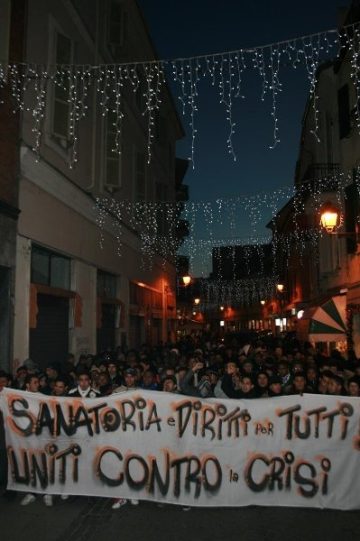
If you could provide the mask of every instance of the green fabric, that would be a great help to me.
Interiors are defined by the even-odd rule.
[[[337,334],[341,333],[338,329],[325,324],[317,321],[315,320],[311,320],[309,331],[310,334]],[[344,333],[345,335],[345,331],[344,329]]]
[[[346,328],[345,324],[333,300],[331,298],[331,300],[322,305],[321,308],[337,323],[341,326],[345,333]]]

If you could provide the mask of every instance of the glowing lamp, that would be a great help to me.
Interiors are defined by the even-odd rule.
[[[339,211],[337,207],[331,203],[327,202],[322,206],[321,210],[320,221],[320,225],[325,229],[327,233],[333,233],[335,229],[339,226]]]
[[[186,286],[188,286],[189,285],[191,281],[191,277],[188,275],[186,275],[182,277],[183,284]]]
[[[281,293],[284,291],[284,284],[283,284],[280,283],[276,285],[277,290],[280,294]]]
[[[197,305],[201,304],[200,303],[200,298],[195,298],[194,300],[194,304]]]

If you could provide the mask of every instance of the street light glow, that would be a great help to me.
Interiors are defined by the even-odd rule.
[[[336,206],[329,202],[327,202],[322,206],[320,220],[320,225],[325,229],[327,233],[332,234],[339,224],[339,211]]]

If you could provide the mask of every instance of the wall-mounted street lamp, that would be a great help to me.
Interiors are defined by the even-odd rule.
[[[266,301],[264,300],[260,300],[260,303],[263,307],[266,303]]]
[[[186,276],[182,276],[182,280],[185,287],[187,286],[191,283],[191,279],[190,275],[184,275]]]
[[[200,298],[195,298],[194,300],[194,304],[197,305],[201,304],[200,303]]]
[[[279,283],[279,284],[276,285],[276,288],[279,293],[282,293],[284,290],[284,284]]]
[[[328,234],[335,235],[339,237],[352,238],[358,243],[360,242],[360,238],[359,231],[349,232],[337,231],[338,227],[342,226],[342,218],[341,214],[339,210],[334,204],[330,202],[326,202],[320,209],[320,224],[325,230]]]
[[[330,202],[326,202],[321,208],[320,215],[320,225],[324,228],[327,233],[332,234],[339,227],[340,223],[340,214],[338,208]]]
[[[220,306],[220,311],[224,311],[224,306]]]

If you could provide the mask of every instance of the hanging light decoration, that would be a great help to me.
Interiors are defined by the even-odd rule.
[[[130,93],[140,93],[144,103],[143,115],[147,118],[147,143],[148,163],[151,162],[155,133],[155,126],[160,113],[167,78],[171,77],[178,89],[178,96],[184,117],[189,125],[191,134],[191,146],[189,158],[194,166],[197,131],[196,119],[200,94],[200,81],[204,80],[218,91],[218,99],[224,109],[225,119],[229,127],[226,142],[227,153],[236,161],[236,152],[233,141],[236,128],[234,105],[236,99],[244,99],[244,71],[255,70],[260,76],[260,100],[270,99],[269,112],[273,122],[273,140],[268,145],[274,149],[280,142],[280,131],[278,113],[278,97],[285,89],[280,79],[281,68],[297,69],[304,65],[309,83],[310,101],[314,119],[313,135],[319,141],[319,100],[317,94],[317,74],[320,63],[345,50],[349,54],[351,73],[357,95],[356,118],[360,130],[359,110],[360,94],[360,26],[354,23],[339,30],[334,29],[267,45],[171,60],[156,60],[97,65],[47,65],[23,63],[0,64],[0,89],[9,86],[14,104],[14,112],[21,110],[27,114],[29,121],[33,120],[33,150],[40,157],[41,143],[48,102],[47,96],[56,88],[61,88],[69,104],[69,167],[74,167],[79,158],[80,123],[89,113],[89,96],[96,93],[103,117],[112,114],[115,134],[113,152],[121,153],[121,141],[123,121],[127,112],[122,99]]]

